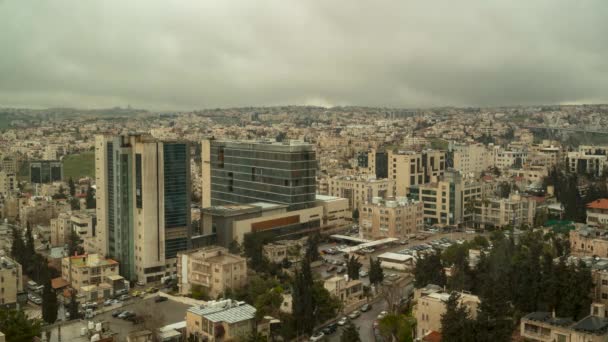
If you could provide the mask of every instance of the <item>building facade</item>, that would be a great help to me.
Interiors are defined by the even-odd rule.
[[[373,240],[390,237],[391,238],[405,239],[423,229],[423,203],[418,201],[413,201],[403,197],[399,197],[394,200],[383,200],[376,197],[371,203],[363,205],[360,214],[360,233],[362,238]]]
[[[554,313],[546,312],[533,312],[521,318],[520,325],[520,334],[526,341],[543,342],[600,342],[608,340],[608,319],[606,313],[606,305],[592,302],[591,306],[590,315],[578,321],[574,321],[570,318],[566,318],[556,317]]]
[[[504,227],[509,225],[516,227],[523,225],[533,226],[536,209],[536,203],[532,197],[516,194],[511,194],[509,198],[500,198],[484,199],[475,203],[475,213],[474,224],[478,227],[482,228],[491,227]]]
[[[175,259],[178,252],[189,248],[191,231],[190,192],[190,144],[182,141],[159,141],[147,135],[134,134],[122,136],[101,135],[96,137],[97,228],[94,243],[103,253],[119,261],[121,265],[121,274],[129,280],[144,283],[157,281],[175,271]]]
[[[396,151],[388,150],[388,179],[395,181],[393,193],[399,197],[407,196],[410,187],[415,185],[424,184],[437,180],[444,172],[446,168],[446,151],[426,150],[420,152],[410,151]]]
[[[16,308],[17,302],[17,295],[23,291],[23,287],[22,266],[14,260],[7,257],[1,257],[0,260],[0,307]]]
[[[115,278],[119,276],[119,266],[118,262],[112,259],[107,259],[95,254],[84,254],[86,255],[70,256],[62,258],[62,278],[66,280],[78,293],[96,292],[95,298],[99,299],[104,298],[109,298],[113,293],[112,284]]]
[[[493,165],[493,155],[486,145],[480,143],[468,144],[460,144],[450,143],[450,150],[452,154],[453,163],[452,167],[459,172],[465,177],[477,177],[484,171]]]
[[[239,289],[247,285],[247,268],[246,259],[228,252],[226,248],[214,246],[210,246],[196,250],[178,253],[177,262],[177,275],[179,291],[182,294],[190,294],[194,285],[202,288],[209,297],[216,298],[230,289]]]
[[[587,217],[586,221],[587,225],[594,226],[601,226],[603,227],[608,225],[608,199],[599,199],[587,204]]]
[[[374,197],[384,198],[393,196],[394,180],[388,179],[381,179],[357,177],[345,177],[343,176],[331,178],[329,182],[329,195],[347,199],[351,210],[360,209],[360,207],[366,203],[370,203]]]
[[[255,318],[256,309],[252,306],[243,302],[239,302],[229,299],[225,300],[211,301],[203,305],[191,307],[186,311],[186,336],[196,336],[197,340],[212,342],[245,340],[256,329]]]
[[[314,205],[316,189],[316,170],[317,166],[316,155],[312,145],[299,141],[275,142],[235,141],[203,140],[202,145],[202,207],[229,204],[242,204],[260,201],[287,205],[289,210],[293,210],[309,208]]]
[[[30,172],[30,182],[35,184],[56,182],[63,180],[63,165],[61,161],[55,160],[44,160],[42,161],[32,161],[29,168]]]
[[[17,189],[18,183],[17,178],[15,174],[11,174],[4,171],[0,171],[0,196],[6,196],[16,191]]]

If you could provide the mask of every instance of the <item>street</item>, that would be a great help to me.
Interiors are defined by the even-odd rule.
[[[362,315],[353,321],[354,325],[358,327],[360,336],[362,341],[374,341],[373,327],[373,323],[376,319],[378,315],[381,311],[385,311],[387,307],[385,300],[381,299],[380,300],[372,304],[372,308],[370,311],[360,314]],[[340,337],[342,333],[342,327],[338,327],[340,328],[334,333],[328,336],[327,341],[332,341],[336,342],[340,341]]]

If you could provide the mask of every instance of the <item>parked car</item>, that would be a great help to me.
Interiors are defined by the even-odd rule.
[[[108,299],[104,301],[104,306],[110,306],[114,304],[114,301],[112,299]]]
[[[322,331],[318,331],[312,335],[309,339],[309,341],[315,342],[319,341],[323,341],[325,337],[325,335]]]
[[[342,326],[343,326],[348,322],[348,318],[346,317],[342,317],[339,321],[338,319],[337,325]]]
[[[130,311],[125,311],[118,315],[118,318],[127,320],[130,317],[135,316],[135,313],[134,313]]]
[[[327,268],[327,272],[332,272],[336,270],[336,266],[332,266],[334,265],[330,266]]]
[[[128,295],[123,295],[119,297],[119,300],[122,301],[126,301],[130,299],[130,296]]]
[[[359,317],[360,316],[360,312],[357,310],[354,311],[350,314],[347,316],[351,319],[355,319]]]
[[[361,270],[359,273],[359,277],[362,278],[366,277],[367,275],[368,277],[368,272],[364,270]]]
[[[119,289],[121,290],[117,290],[114,294],[115,297],[118,297],[123,295],[128,294],[128,290],[126,289]]]
[[[112,317],[116,318],[124,312],[123,310],[116,310],[112,312],[111,315]]]
[[[363,304],[360,309],[361,312],[366,312],[371,310],[372,308],[371,304],[366,304],[368,303],[364,304]]]
[[[322,330],[325,335],[330,335],[336,332],[337,330],[337,324],[335,323],[331,323],[322,329]]]
[[[144,318],[141,316],[133,315],[135,316],[130,316],[126,318],[126,320],[132,322],[134,325],[143,323],[144,322]]]
[[[148,291],[145,292],[152,294],[150,293],[155,293],[159,291],[159,289],[155,287],[152,287],[146,290]]]
[[[345,271],[346,270],[342,267],[338,267],[340,268],[337,268],[337,273],[340,274],[344,273]]]
[[[381,320],[382,319],[388,314],[387,311],[381,311],[379,315],[377,317],[378,320]]]
[[[163,302],[168,300],[168,298],[163,296],[158,296],[155,298],[155,302],[158,303]]]

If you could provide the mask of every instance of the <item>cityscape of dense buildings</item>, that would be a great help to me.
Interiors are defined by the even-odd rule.
[[[57,339],[59,323],[65,341],[96,335],[109,341],[244,341],[253,336],[291,340],[299,336],[337,341],[336,329],[346,332],[351,322],[358,327],[361,340],[389,341],[391,330],[385,317],[391,315],[420,342],[455,333],[448,320],[454,302],[465,308],[470,322],[486,315],[488,294],[468,280],[500,260],[528,250],[525,244],[539,243],[536,262],[547,260],[556,268],[586,269],[593,287],[574,300],[587,315],[560,319],[568,311],[558,304],[515,307],[522,312],[508,328],[514,337],[535,341],[573,341],[587,333],[597,342],[604,339],[608,298],[608,193],[607,189],[608,105],[571,105],[530,107],[403,109],[348,107],[288,107],[242,108],[160,113],[125,109],[103,115],[84,111],[1,109],[11,119],[0,133],[0,198],[1,308],[25,311],[29,317],[57,324],[42,328]],[[420,271],[437,257],[441,277]],[[498,235],[510,241],[514,250],[495,256],[503,247]],[[314,318],[299,321],[309,305],[316,305]],[[73,315],[95,323],[93,329]],[[136,323],[125,327],[123,317]],[[49,309],[57,316],[50,322]]]

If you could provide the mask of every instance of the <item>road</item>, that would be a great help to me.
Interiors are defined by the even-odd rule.
[[[378,314],[382,311],[385,311],[387,306],[385,300],[380,300],[372,305],[372,309],[365,313],[361,313],[363,314],[352,322],[359,328],[359,334],[362,341],[374,341],[373,327],[373,323],[377,318]],[[342,326],[333,334],[327,337],[327,341],[334,342],[339,342],[342,331]]]

